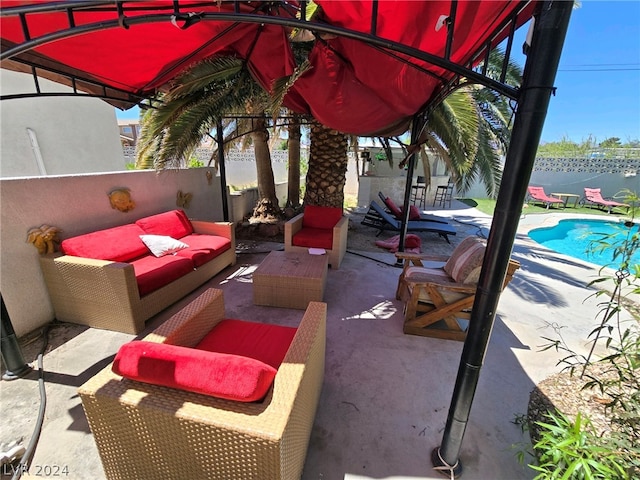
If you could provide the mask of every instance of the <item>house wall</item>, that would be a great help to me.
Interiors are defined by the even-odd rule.
[[[54,319],[54,314],[43,279],[39,263],[39,255],[35,247],[27,242],[27,233],[30,229],[44,224],[57,227],[62,230],[59,236],[60,240],[80,234],[133,222],[142,217],[176,208],[177,190],[194,195],[186,212],[190,218],[220,222],[223,218],[220,178],[213,176],[210,184],[205,173],[211,168],[192,169],[165,171],[159,174],[154,171],[134,171],[113,173],[4,179],[0,179],[0,225],[0,289],[17,335],[21,336],[42,326]],[[111,208],[107,194],[112,190],[121,187],[129,188],[136,205],[134,210],[124,213]]]
[[[3,100],[0,104],[0,145],[2,156],[0,167],[0,177],[16,177],[116,171],[123,171],[121,146],[117,121],[114,108],[105,102],[96,98],[62,96]],[[0,90],[3,95],[31,92],[35,92],[32,77],[26,74],[0,69]],[[39,78],[41,90],[47,92],[71,92],[70,88]],[[34,138],[37,146],[31,144]],[[40,157],[35,156],[39,149]],[[30,137],[27,128],[32,132]]]

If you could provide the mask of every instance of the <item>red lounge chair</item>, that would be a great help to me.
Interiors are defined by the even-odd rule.
[[[630,206],[628,204],[622,203],[616,201],[605,199],[602,196],[600,188],[590,188],[584,187],[585,197],[581,203],[586,205],[587,204],[592,206],[595,205],[599,208],[603,209],[607,209],[607,212],[610,213],[614,207],[624,207],[628,210]]]
[[[543,203],[546,207],[548,209],[550,205],[565,206],[564,201],[558,198],[554,197],[547,196],[545,192],[543,187],[533,186],[528,186],[528,194],[529,196],[528,203]]]

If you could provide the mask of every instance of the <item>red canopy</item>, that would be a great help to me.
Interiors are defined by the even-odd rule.
[[[127,108],[141,98],[149,97],[195,62],[217,54],[233,54],[247,60],[254,78],[268,90],[276,79],[291,74],[295,65],[288,35],[296,21],[296,2],[253,2],[179,1],[177,13],[170,1],[121,2],[122,8],[117,8],[117,2],[44,2],[36,0],[1,1],[0,33],[3,51],[50,34],[57,37],[3,61],[2,67],[28,71],[28,66],[36,66],[49,71],[38,70],[38,75],[69,84],[62,74],[70,74],[82,81],[76,82],[76,88],[99,95],[102,87],[111,87],[106,96],[116,106]],[[518,26],[531,18],[536,2],[459,0],[452,13],[452,1],[338,1],[316,0],[323,10],[305,27],[320,34],[310,55],[312,68],[297,81],[285,99],[285,105],[299,113],[311,114],[324,125],[348,133],[362,135],[391,135],[405,131],[412,116],[446,87],[457,74],[446,68],[447,18],[453,18],[449,60],[457,65],[471,67],[482,61],[487,44],[495,45],[507,36],[511,24]],[[47,4],[74,3],[73,9],[45,12]],[[20,16],[11,14],[11,8],[33,6],[40,10]],[[413,50],[442,59],[440,66],[411,54]],[[73,34],[65,37],[58,32],[70,29]],[[336,36],[327,28],[350,34]],[[91,3],[92,7],[76,8],[82,3]],[[25,35],[23,23],[28,29],[28,39]],[[264,23],[257,23],[256,19],[264,18]]]

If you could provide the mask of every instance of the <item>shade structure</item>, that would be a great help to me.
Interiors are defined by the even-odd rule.
[[[572,2],[542,1],[355,1],[347,2],[316,0],[321,9],[312,21],[306,22],[307,2],[206,2],[174,0],[170,2],[88,1],[54,2],[0,0],[1,66],[49,78],[125,108],[154,95],[194,63],[213,55],[234,55],[244,59],[257,81],[269,91],[274,81],[294,72],[290,35],[294,29],[312,32],[316,41],[309,57],[312,68],[291,87],[284,104],[297,113],[311,114],[327,127],[356,135],[387,136],[404,132],[413,120],[412,143],[417,142],[417,129],[423,126],[431,108],[449,92],[467,82],[482,84],[514,100],[518,107],[495,216],[486,251],[470,328],[464,347],[441,448],[433,450],[432,463],[454,476],[461,472],[458,457],[484,355],[487,348],[503,280],[545,116],[570,15]],[[497,78],[487,74],[489,51],[507,37],[507,60],[516,28],[534,16],[539,20],[535,26],[521,90],[505,83],[506,61]],[[415,147],[409,161],[402,236],[406,233],[410,183],[415,161]]]
[[[511,30],[530,19],[539,2],[497,1],[336,1],[318,0],[319,10],[310,22],[299,19],[310,6],[303,2],[158,1],[95,1],[47,2],[32,0],[2,0],[0,27],[2,43],[2,67],[25,71],[36,67],[37,74],[103,97],[120,108],[127,108],[158,93],[176,77],[198,61],[217,55],[230,55],[245,59],[256,81],[270,91],[275,80],[292,74],[295,66],[291,44],[291,33],[294,28],[314,32],[316,40],[310,55],[311,68],[292,87],[285,99],[285,106],[300,114],[311,114],[324,125],[349,134],[365,135],[392,135],[406,131],[413,115],[458,80],[480,75],[472,69],[482,62],[487,51],[508,36]]]

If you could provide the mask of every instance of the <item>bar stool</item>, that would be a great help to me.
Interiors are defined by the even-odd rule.
[[[451,207],[454,185],[451,181],[446,185],[441,185],[437,187],[434,199],[433,206],[435,206],[437,202],[439,206],[444,206],[448,201],[449,207]]]
[[[426,182],[424,176],[418,176],[416,184],[412,186],[412,202],[415,206],[417,201],[419,201],[420,206],[424,207],[426,200]]]

